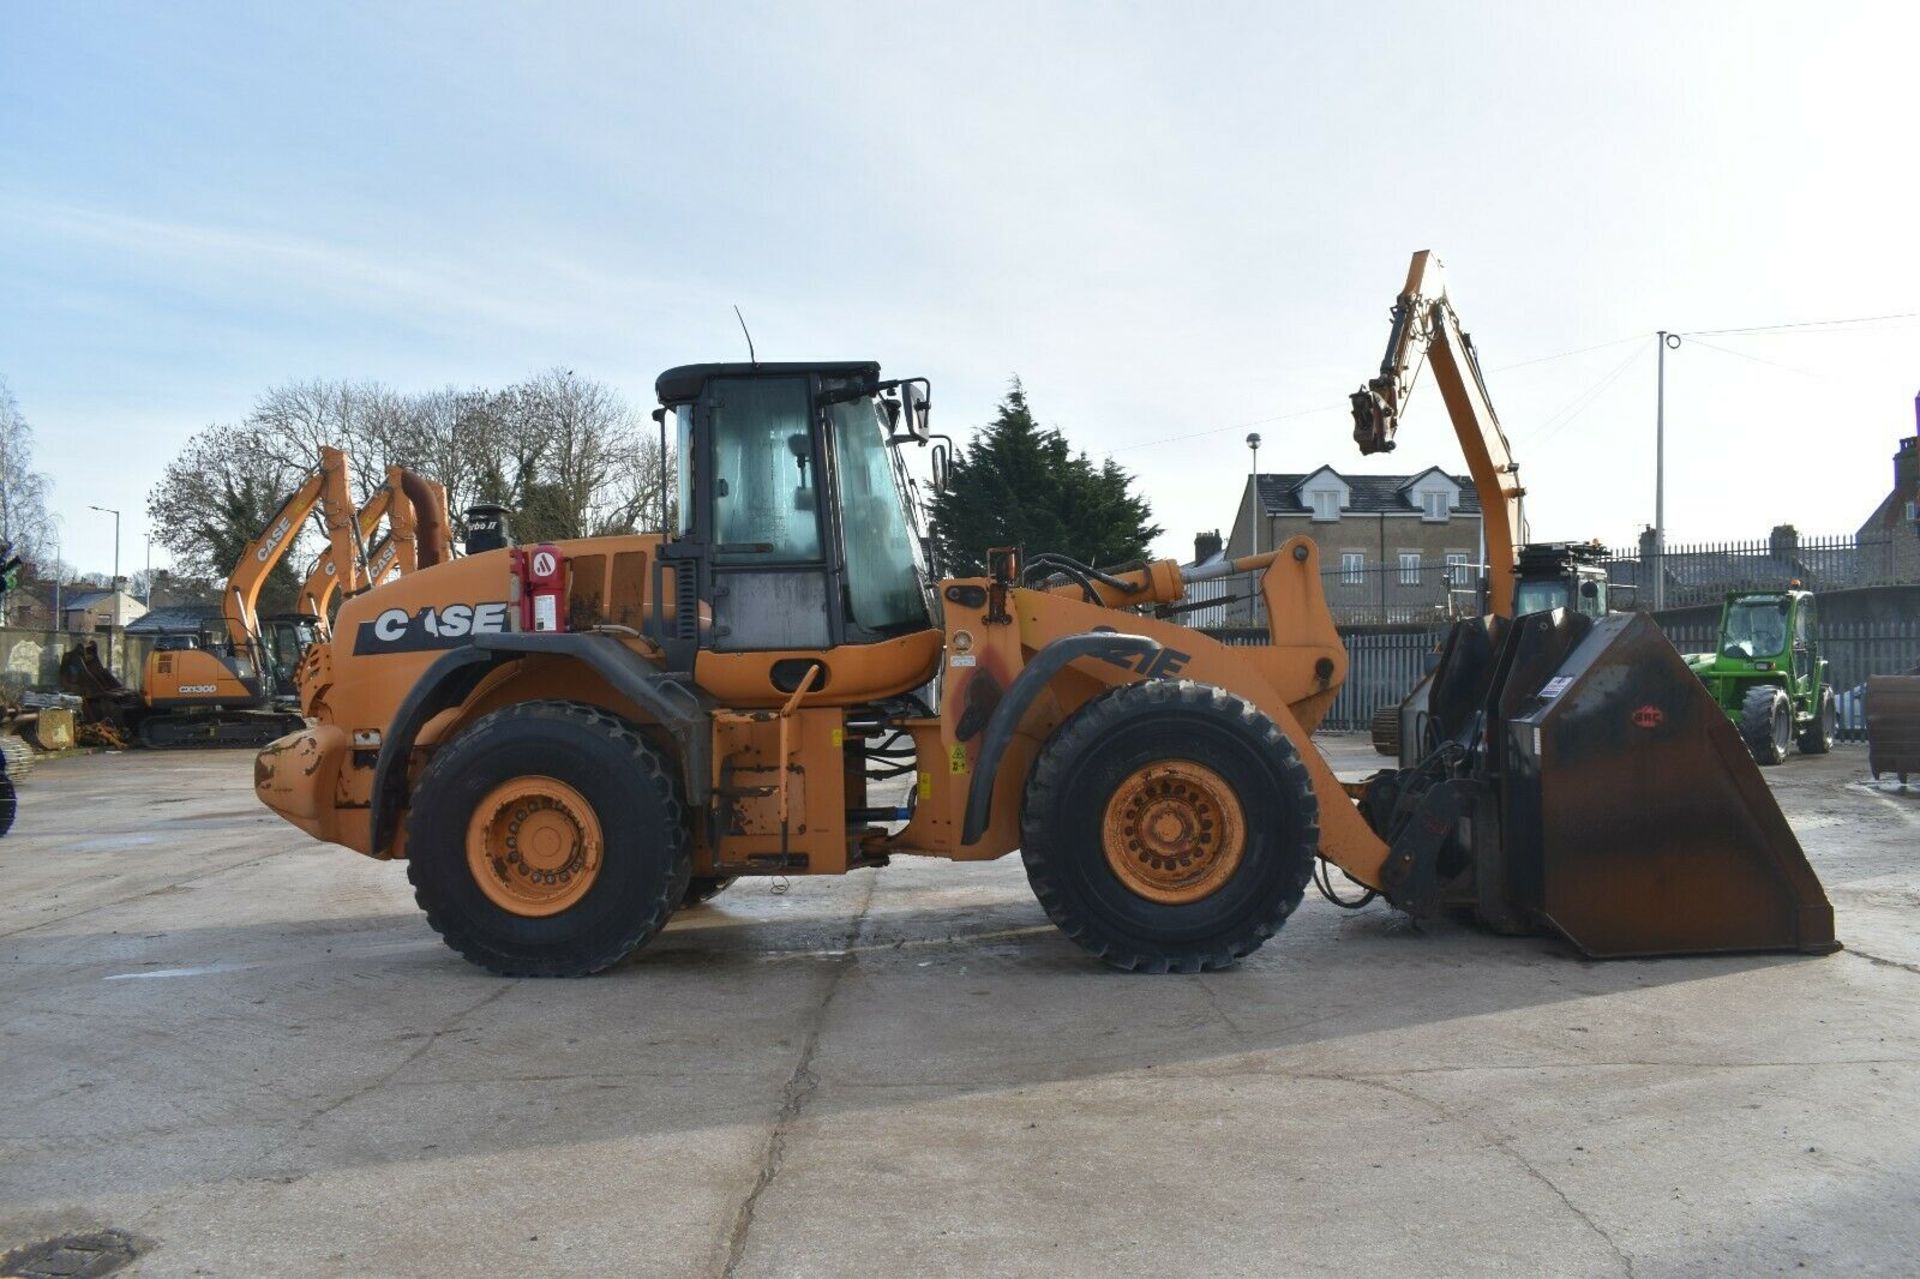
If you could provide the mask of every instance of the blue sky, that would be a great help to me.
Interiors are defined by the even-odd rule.
[[[1197,529],[1228,523],[1244,474],[1246,429],[1263,432],[1263,469],[1408,469],[1459,462],[1436,397],[1422,395],[1390,461],[1355,456],[1341,404],[1378,361],[1388,307],[1413,248],[1440,250],[1527,478],[1535,534],[1625,539],[1652,516],[1653,329],[1712,329],[1920,310],[1911,58],[1920,30],[1913,6],[1885,5],[849,5],[68,5],[0,3],[0,368],[35,427],[72,562],[107,568],[112,526],[89,503],[126,510],[125,563],[139,565],[146,491],[169,455],[200,425],[239,418],[262,387],[293,377],[377,378],[405,388],[502,382],[557,363],[610,381],[644,407],[660,367],[742,353],[731,305],[745,309],[763,358],[869,358],[934,379],[937,423],[956,434],[986,419],[1009,374],[1020,373],[1041,416],[1136,472],[1176,553]],[[1851,530],[1882,496],[1920,384],[1920,320],[1708,338],[1669,357],[1671,537],[1759,536],[1779,519],[1819,532]]]

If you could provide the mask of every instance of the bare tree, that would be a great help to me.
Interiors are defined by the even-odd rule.
[[[46,475],[33,468],[33,431],[5,379],[0,377],[0,538],[12,544],[15,553],[32,562],[51,552],[55,536],[47,501],[50,484]]]
[[[245,425],[211,427],[192,438],[148,499],[158,536],[186,575],[224,576],[242,547],[315,464],[322,444],[342,448],[348,455],[356,501],[370,497],[390,465],[403,465],[443,484],[455,523],[475,501],[497,502],[514,511],[514,530],[524,540],[548,540],[666,528],[672,518],[673,493],[660,482],[673,466],[649,423],[608,385],[557,367],[501,390],[448,388],[410,395],[374,382],[302,381],[271,387],[259,397]],[[302,564],[319,550],[322,533],[312,521],[288,562]]]
[[[157,541],[173,554],[176,570],[183,576],[225,580],[248,543],[258,535],[314,463],[286,456],[270,433],[251,423],[243,425],[212,425],[195,434],[167,468],[148,496],[148,513]],[[291,607],[298,586],[294,565],[299,556],[287,555],[275,568],[262,590],[263,612]]]

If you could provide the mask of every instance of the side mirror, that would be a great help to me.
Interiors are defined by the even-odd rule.
[[[924,444],[930,437],[930,384],[926,378],[904,379],[900,385],[908,417],[908,429],[916,440]]]
[[[944,493],[948,490],[951,470],[949,451],[945,444],[935,445],[931,458],[932,480],[935,493]]]
[[[1598,597],[1599,591],[1597,583],[1591,579],[1582,582],[1580,592],[1583,598],[1594,599]]]

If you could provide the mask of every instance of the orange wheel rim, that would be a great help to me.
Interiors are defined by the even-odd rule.
[[[601,869],[604,845],[601,828],[593,808],[577,790],[553,778],[525,775],[505,781],[493,788],[474,809],[467,828],[466,845],[469,869],[484,894],[496,905],[519,916],[542,917],[562,912],[585,896]]]
[[[1123,781],[1106,804],[1102,833],[1107,864],[1128,889],[1147,900],[1174,905],[1199,901],[1219,889],[1235,872],[1245,853],[1246,827],[1240,802],[1228,782],[1212,769],[1188,760],[1160,761],[1138,769]]]

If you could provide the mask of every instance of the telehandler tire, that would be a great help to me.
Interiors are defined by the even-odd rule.
[[[607,969],[656,936],[688,892],[691,864],[688,824],[672,766],[628,724],[596,706],[566,701],[530,701],[488,713],[437,750],[416,784],[408,823],[409,878],[430,925],[466,959],[501,975],[535,977],[581,976]]]
[[[1814,719],[1798,737],[1799,752],[1806,755],[1821,755],[1829,753],[1835,738],[1837,726],[1837,706],[1832,687],[1823,685],[1820,689]]]
[[[1762,766],[1777,765],[1785,761],[1793,735],[1791,703],[1782,689],[1772,685],[1762,685],[1751,689],[1744,695],[1738,728],[1741,736],[1755,761]]]
[[[1230,966],[1275,933],[1301,901],[1318,847],[1318,803],[1308,774],[1292,744],[1263,713],[1225,690],[1188,681],[1153,681],[1114,688],[1084,705],[1046,742],[1028,779],[1022,818],[1022,855],[1031,885],[1050,918],[1075,943],[1113,967],[1131,971],[1191,973]]]
[[[691,879],[681,903],[682,908],[701,905],[716,897],[734,883],[738,877],[731,876],[725,877],[697,876]]]

